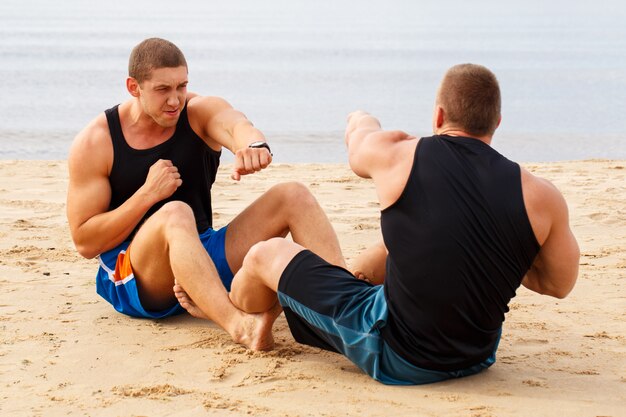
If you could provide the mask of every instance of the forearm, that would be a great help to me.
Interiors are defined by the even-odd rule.
[[[127,239],[152,205],[146,197],[138,192],[116,209],[98,214],[91,217],[81,224],[72,230],[72,237],[78,252],[86,258],[92,258],[115,247]]]
[[[241,149],[247,148],[250,143],[261,141],[266,141],[264,134],[258,129],[247,119],[243,119],[233,126],[231,134],[233,141],[233,146],[232,151],[235,152]]]
[[[538,278],[536,271],[535,272],[531,266],[531,268],[522,279],[522,285],[528,289],[537,293],[541,294],[545,294],[545,291],[540,284],[541,281]]]
[[[564,268],[557,269],[548,267],[539,256],[524,277],[521,283],[528,289],[543,295],[547,295],[558,298],[565,298],[571,291],[575,284],[578,272],[578,267]]]
[[[373,284],[378,285],[384,282],[386,274],[386,261],[388,252],[382,241],[368,248],[359,254],[354,261],[351,270],[355,277],[365,280]]]

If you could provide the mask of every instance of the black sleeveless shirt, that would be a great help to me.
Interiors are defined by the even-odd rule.
[[[427,369],[447,371],[464,369],[488,358],[493,350],[510,301],[538,252],[539,247],[528,218],[522,195],[520,167],[481,141],[464,137],[436,136],[420,139],[416,148],[413,166],[405,188],[397,201],[381,213],[382,236],[389,251],[385,289],[389,310],[387,326],[382,329],[383,336],[393,350],[415,365]]]
[[[183,108],[174,133],[168,140],[152,148],[141,150],[131,148],[124,137],[121,127],[118,105],[105,111],[112,139],[114,154],[113,164],[109,178],[112,193],[109,210],[117,208],[135,193],[145,182],[150,167],[160,159],[170,160],[178,168],[183,184],[168,198],[157,203],[150,208],[142,220],[128,238],[133,237],[140,225],[151,215],[167,202],[177,200],[185,202],[193,209],[199,234],[212,226],[211,187],[215,180],[221,152],[212,150],[192,129],[189,123],[186,106]]]

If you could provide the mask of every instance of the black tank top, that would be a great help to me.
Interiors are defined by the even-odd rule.
[[[109,178],[112,193],[109,210],[117,208],[135,193],[145,182],[150,167],[160,159],[170,160],[178,168],[183,182],[181,186],[168,198],[159,202],[150,208],[142,220],[128,238],[131,239],[141,224],[151,215],[167,202],[178,200],[187,203],[192,209],[195,216],[197,228],[200,233],[212,226],[211,187],[215,180],[221,152],[212,150],[192,129],[189,123],[186,105],[181,113],[174,134],[166,141],[150,149],[139,150],[130,147],[123,135],[121,127],[118,106],[105,111],[112,139],[114,154],[113,166]]]
[[[405,188],[397,201],[381,213],[381,224],[384,241],[389,251],[385,289],[389,310],[387,326],[382,329],[383,336],[393,350],[415,365],[423,368],[443,371],[460,370],[486,360],[493,350],[510,301],[538,252],[539,247],[528,218],[522,195],[520,167],[481,141],[464,137],[435,136],[420,139],[416,148],[413,166]]]

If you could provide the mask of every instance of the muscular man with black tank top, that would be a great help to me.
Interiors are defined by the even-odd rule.
[[[69,183],[67,199],[67,214],[72,237],[79,253],[88,258],[99,257],[100,265],[96,279],[97,292],[119,312],[136,317],[159,318],[186,311],[197,317],[211,319],[227,331],[235,341],[254,349],[270,349],[273,345],[271,326],[280,309],[276,309],[256,315],[246,314],[233,306],[227,294],[234,273],[238,271],[249,248],[257,242],[291,233],[299,243],[314,250],[332,264],[345,265],[335,233],[322,209],[306,187],[298,183],[279,184],[270,189],[224,227],[214,231],[212,221],[211,192],[223,147],[236,156],[231,178],[235,180],[266,168],[273,158],[263,134],[242,114],[220,97],[202,97],[187,93],[188,75],[187,63],[180,49],[169,41],[151,37],[133,48],[129,61],[129,75],[125,83],[131,99],[102,113],[77,135],[69,155]]]
[[[384,131],[376,118],[362,111],[350,114],[345,136],[351,169],[359,176],[373,180],[380,202],[383,241],[360,254],[350,271],[329,264],[313,252],[280,238],[254,245],[244,260],[244,266],[234,278],[231,298],[235,305],[249,312],[264,312],[278,300],[283,307],[293,336],[302,343],[342,353],[372,377],[387,384],[421,384],[474,374],[493,365],[507,306],[521,284],[538,293],[563,298],[572,290],[578,274],[579,248],[569,226],[567,205],[558,189],[503,156],[490,146],[493,135],[500,122],[500,90],[495,75],[480,65],[464,64],[450,68],[439,87],[433,118],[434,137],[417,138],[400,131]]]

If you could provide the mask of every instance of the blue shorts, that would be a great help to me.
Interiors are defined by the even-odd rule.
[[[430,383],[475,374],[495,363],[497,343],[490,357],[484,361],[468,368],[449,372],[430,370],[418,367],[408,362],[391,349],[380,334],[380,329],[385,326],[388,312],[383,285],[375,286],[357,279],[347,270],[329,264],[308,250],[304,250],[296,255],[284,271],[280,279],[278,289],[278,299],[283,308],[292,334],[298,342],[343,354],[362,370],[376,380],[386,384],[405,385]]]
[[[96,292],[110,303],[118,312],[135,317],[159,319],[181,313],[185,310],[177,303],[170,308],[162,311],[146,311],[140,301],[136,282],[127,252],[131,241],[125,241],[113,249],[99,255],[100,266],[96,278]],[[227,262],[225,254],[225,237],[227,226],[216,231],[210,228],[199,236],[202,243],[214,263],[226,290],[230,291],[233,274]]]

